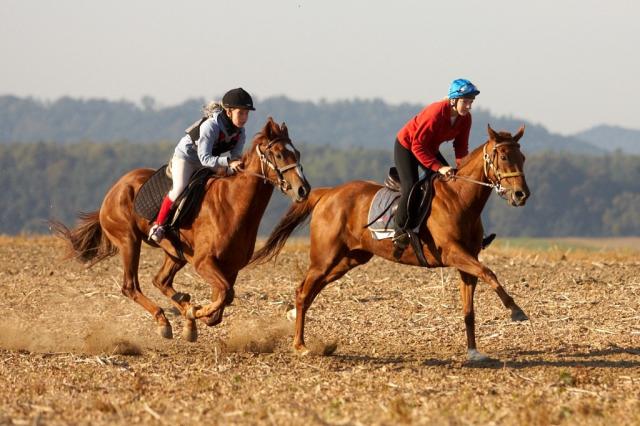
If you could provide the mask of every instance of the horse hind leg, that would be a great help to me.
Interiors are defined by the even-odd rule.
[[[117,244],[122,256],[124,275],[122,293],[140,305],[152,315],[158,326],[158,332],[162,337],[170,339],[173,335],[171,326],[162,309],[142,293],[139,283],[138,275],[141,241],[139,240],[130,240],[125,243]]]
[[[197,328],[195,320],[187,317],[187,313],[192,304],[190,302],[191,298],[189,294],[176,292],[173,286],[173,280],[178,271],[183,268],[186,262],[174,258],[166,254],[165,255],[164,263],[153,279],[153,283],[171,302],[184,318],[184,322],[182,335],[185,340],[191,342],[197,341]]]
[[[295,316],[291,311],[286,314],[289,319],[295,318],[295,333],[293,345],[294,351],[300,355],[305,355],[310,352],[305,343],[304,336],[304,330],[307,311],[319,293],[324,288],[330,283],[335,281],[341,277],[350,270],[357,266],[365,263],[370,260],[373,255],[370,253],[362,251],[351,251],[345,256],[337,255],[332,262],[324,267],[319,267],[312,262],[303,281],[296,290],[296,299]]]

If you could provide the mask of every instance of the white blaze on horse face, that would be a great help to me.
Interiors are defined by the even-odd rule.
[[[297,157],[297,154],[295,149],[292,144],[286,143],[284,145],[285,149],[286,149],[291,152]],[[298,174],[301,179],[305,179],[302,169],[301,165],[299,163],[296,167],[296,170]]]

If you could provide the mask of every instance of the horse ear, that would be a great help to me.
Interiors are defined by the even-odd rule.
[[[271,116],[269,116],[265,125],[262,131],[262,132],[267,138],[268,139],[274,139],[275,129],[277,129],[277,125],[276,124]]]
[[[288,129],[285,123],[284,121],[280,127],[281,131],[281,133],[284,137],[289,138],[288,131]]]
[[[490,140],[498,141],[499,137],[499,135],[491,128],[490,124],[487,125],[488,133]]]
[[[525,129],[525,125],[522,125],[519,129],[518,131],[513,137],[514,142],[518,142],[520,140],[524,133]]]

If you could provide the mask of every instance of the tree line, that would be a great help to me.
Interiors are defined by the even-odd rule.
[[[529,156],[525,143],[522,150],[527,154],[525,172],[532,195],[524,208],[509,208],[498,196],[492,195],[483,216],[486,229],[504,236],[617,236],[640,235],[640,157],[614,153],[601,156],[592,156],[553,152],[539,152]],[[142,144],[119,142],[98,144],[87,141],[73,144],[39,143],[20,143],[0,145],[0,177],[4,188],[0,203],[0,234],[48,233],[46,221],[52,217],[72,225],[78,212],[97,210],[107,190],[124,173],[138,167],[157,168],[168,161],[175,145],[173,141]],[[392,162],[391,150],[356,147],[340,148],[297,142],[306,175],[313,187],[330,186],[357,179],[366,179],[382,182]],[[289,204],[289,200],[276,191],[261,225],[261,234],[268,233]]]
[[[110,101],[98,99],[83,100],[64,97],[52,102],[41,102],[34,99],[0,95],[0,144],[42,142],[75,143],[89,140],[95,143],[108,143],[125,140],[135,143],[154,143],[161,140],[178,140],[184,133],[184,129],[198,118],[204,99],[191,99],[179,105],[159,108],[151,98],[143,99],[141,107],[129,101]],[[252,135],[260,130],[269,115],[279,122],[286,121],[294,141],[312,145],[345,149],[356,147],[391,150],[397,132],[407,121],[422,109],[424,105],[407,103],[392,105],[378,99],[310,102],[296,101],[280,96],[256,100],[257,108],[247,126],[247,134]],[[526,124],[526,145],[529,153],[550,150],[600,155],[606,151],[575,137],[550,133],[542,126],[519,118],[494,116],[479,103],[479,107],[474,109],[470,144],[477,145],[487,140],[487,123],[496,130],[517,131],[520,125]]]

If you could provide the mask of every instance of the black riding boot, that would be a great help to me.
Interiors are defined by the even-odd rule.
[[[403,227],[396,224],[395,228],[395,232],[392,240],[394,248],[393,254],[394,258],[399,259],[402,255],[405,250],[411,242],[411,237],[406,225]],[[410,222],[407,220],[407,224]]]

